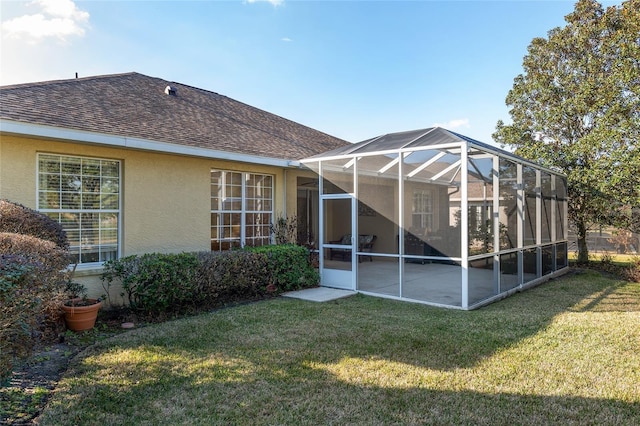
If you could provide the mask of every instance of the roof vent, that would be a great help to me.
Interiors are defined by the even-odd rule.
[[[177,90],[176,88],[171,86],[167,86],[164,91],[164,93],[168,95],[175,96],[177,95]]]

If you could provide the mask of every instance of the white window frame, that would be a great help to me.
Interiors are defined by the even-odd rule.
[[[65,214],[70,215],[99,214],[116,215],[115,234],[112,228],[103,227],[99,220],[97,228],[90,229],[79,223],[77,229],[78,235],[77,240],[73,237],[69,239],[71,253],[78,256],[74,262],[81,266],[94,265],[100,265],[108,260],[117,259],[121,252],[121,223],[122,217],[121,213],[122,195],[122,161],[115,159],[53,153],[38,153],[36,161],[36,202],[37,210],[60,223],[67,232],[69,237],[71,228],[62,219]],[[47,193],[46,188],[41,188],[41,177],[56,174],[41,170],[41,161],[44,157],[57,158],[62,165],[65,160],[80,161],[81,166],[78,185],[81,202],[80,208],[64,208],[62,201],[64,193],[74,194],[74,191],[63,191],[62,185],[64,173],[61,168],[59,173],[60,179],[60,185],[58,190],[60,205],[56,207],[47,206],[42,203],[41,194]],[[84,208],[82,195],[87,193],[82,191],[83,175],[82,165],[83,161],[99,162],[100,166],[99,177],[102,185],[107,179],[111,180],[115,177],[102,174],[103,163],[117,163],[117,192],[97,192],[98,198],[102,203],[102,195],[117,194],[117,208],[104,208],[100,206],[96,208]],[[110,235],[115,235],[115,245],[100,242],[107,230]],[[83,261],[83,257],[88,253],[95,253],[97,249],[99,259],[95,261]],[[94,238],[90,242],[87,237],[83,237],[83,233],[97,232],[97,245]],[[110,250],[103,250],[106,246]]]
[[[419,228],[430,231],[434,231],[434,194],[432,189],[418,189],[413,191],[412,226],[415,229],[414,217],[419,216],[420,225]]]
[[[228,248],[243,247],[250,241],[254,242],[260,240],[267,244],[271,244],[273,239],[270,227],[274,217],[275,178],[272,174],[215,169],[211,169],[212,183],[211,193],[212,203],[211,215],[217,215],[218,224],[211,223],[211,246],[213,251],[215,242],[217,246],[216,251],[222,251]],[[255,225],[248,223],[247,216],[252,214],[267,214],[270,222],[261,225],[268,230],[263,237],[248,236],[247,227]],[[248,197],[249,181],[250,177],[259,178],[270,178],[272,184],[265,189],[270,190],[269,197]],[[227,180],[235,174],[240,175],[241,187],[240,197],[227,196]],[[225,226],[223,217],[228,214],[233,215],[239,215],[239,224],[232,223],[231,226],[239,226],[239,235],[225,235],[224,230],[229,229],[229,225]],[[249,200],[260,200],[270,202],[271,209],[263,209],[249,208]],[[220,180],[217,185],[220,190],[219,196],[214,196],[213,177],[214,173],[220,173]],[[235,203],[235,208],[225,209],[225,203]],[[217,199],[217,203],[212,200]]]

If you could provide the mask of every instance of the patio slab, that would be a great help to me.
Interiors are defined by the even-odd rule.
[[[281,295],[284,297],[293,298],[316,302],[325,302],[347,297],[354,295],[357,292],[348,290],[325,287],[318,287],[303,290],[288,292]]]

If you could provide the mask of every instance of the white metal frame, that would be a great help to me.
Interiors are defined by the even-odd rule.
[[[302,163],[318,161],[320,204],[320,270],[326,275],[324,264],[324,248],[335,247],[324,242],[324,200],[339,199],[351,199],[352,268],[350,274],[353,289],[357,289],[358,229],[358,161],[364,157],[390,155],[396,156],[377,171],[379,175],[398,165],[398,176],[397,225],[400,230],[397,237],[399,245],[397,254],[377,253],[375,257],[392,257],[398,259],[399,287],[398,297],[369,292],[365,293],[388,298],[395,298],[404,300],[403,287],[405,249],[404,244],[405,236],[403,231],[406,227],[405,218],[405,187],[404,164],[407,157],[416,151],[441,150],[438,154],[414,168],[407,177],[410,179],[448,153],[460,156],[460,159],[449,165],[432,177],[429,181],[445,175],[455,169],[454,178],[459,175],[461,217],[460,222],[460,258],[447,258],[460,263],[461,269],[461,306],[443,305],[426,301],[410,300],[415,302],[468,310],[479,307],[519,290],[535,285],[565,272],[567,268],[557,269],[555,253],[559,244],[566,243],[566,236],[558,236],[555,227],[557,216],[557,173],[524,160],[520,161],[510,156],[502,155],[496,151],[464,141],[460,143],[388,150],[366,153],[350,153],[312,160],[306,160]],[[469,206],[469,158],[479,158],[469,152],[478,150],[483,152],[482,158],[492,158],[492,176],[490,182],[493,187],[492,197],[493,209],[493,253],[470,256],[468,252],[469,235],[467,230],[469,223],[467,214]],[[500,184],[499,167],[500,157],[512,162],[516,165],[516,205],[517,211],[516,230],[517,247],[502,250],[500,246]],[[541,170],[551,174],[552,195],[551,206],[552,213],[550,233],[554,256],[552,273],[542,276],[542,215]],[[470,302],[469,273],[470,261],[491,257],[496,294],[478,302]],[[352,192],[341,194],[323,194],[323,166],[325,161],[333,161],[345,159],[344,169],[353,166],[353,185]],[[524,240],[526,216],[529,212],[525,210],[525,185],[523,181],[523,166],[532,167],[535,171],[535,204],[531,206],[535,212],[535,227],[534,244],[524,246]],[[517,286],[508,290],[502,291],[500,261],[501,255],[517,252]],[[536,249],[536,278],[525,281],[524,277],[524,250]],[[562,220],[565,224],[568,220],[565,202],[563,206],[564,211]],[[425,260],[442,259],[432,256],[416,256]]]

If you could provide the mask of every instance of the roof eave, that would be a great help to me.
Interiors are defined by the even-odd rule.
[[[216,159],[271,166],[296,168],[300,167],[300,161],[294,160],[259,156],[183,145],[138,138],[134,138],[101,133],[22,122],[4,119],[0,119],[0,133],[70,142],[140,150],[205,158]]]

